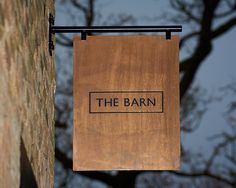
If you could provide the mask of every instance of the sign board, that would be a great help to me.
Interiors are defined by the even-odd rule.
[[[179,40],[178,36],[172,36],[171,40],[166,40],[165,36],[88,36],[87,40],[81,40],[79,36],[74,38],[74,81],[73,85],[74,99],[74,125],[73,148],[73,170],[174,170],[179,169],[180,163],[180,130],[179,107]]]

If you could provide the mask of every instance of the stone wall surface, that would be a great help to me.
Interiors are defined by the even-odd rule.
[[[54,13],[54,0],[1,0],[0,3],[0,188],[31,187],[53,187],[54,167],[54,100],[55,84],[54,59],[48,54],[48,13]]]

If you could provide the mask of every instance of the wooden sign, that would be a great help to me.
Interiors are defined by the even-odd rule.
[[[79,36],[74,38],[74,81],[73,85],[74,97],[74,126],[73,149],[73,170],[174,170],[179,169],[180,163],[180,142],[179,95],[179,38],[176,36],[172,36],[171,40],[166,40],[164,36],[90,36],[85,40],[81,40]]]

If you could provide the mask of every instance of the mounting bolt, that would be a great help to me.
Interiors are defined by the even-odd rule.
[[[52,26],[54,25],[54,17],[50,12],[48,20],[49,24],[49,32],[48,36],[49,34],[48,38],[49,36],[48,41],[48,47],[50,56],[52,56],[52,51],[53,51],[55,47],[54,48],[53,38],[53,34],[54,34],[52,30]]]
[[[49,17],[49,23],[52,25],[54,25],[54,17],[50,12]]]
[[[81,34],[81,40],[86,40],[87,36],[87,35],[86,31],[82,31]]]
[[[166,30],[166,40],[170,40],[171,38],[171,31],[170,30]]]

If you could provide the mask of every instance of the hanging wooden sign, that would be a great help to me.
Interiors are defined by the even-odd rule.
[[[174,170],[179,169],[180,163],[180,142],[179,95],[179,40],[178,36],[172,36],[171,40],[166,40],[165,36],[88,36],[86,40],[81,40],[79,36],[74,38],[74,81],[73,85],[74,97],[74,126],[73,149],[73,170]]]

